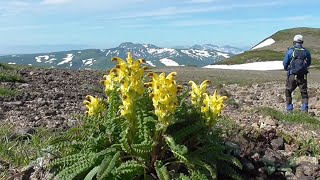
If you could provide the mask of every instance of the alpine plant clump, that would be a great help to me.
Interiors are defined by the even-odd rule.
[[[224,101],[227,97],[218,95],[216,90],[213,95],[208,94],[207,89],[209,81],[205,81],[199,85],[190,80],[191,92],[186,92],[176,81],[177,72],[172,72],[167,75],[163,73],[157,74],[153,72],[146,73],[145,61],[141,59],[135,60],[129,52],[126,60],[116,57],[112,59],[116,64],[103,78],[101,82],[104,86],[105,98],[99,97],[87,96],[83,103],[87,108],[87,113],[83,117],[80,125],[72,128],[52,142],[52,149],[57,156],[50,164],[50,168],[55,171],[55,179],[158,179],[162,180],[177,179],[216,179],[220,177],[239,179],[236,171],[243,168],[237,158],[229,154],[230,150],[223,143],[216,130],[216,122],[220,120],[221,113],[224,107]]]

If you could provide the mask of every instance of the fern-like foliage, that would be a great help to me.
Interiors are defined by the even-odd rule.
[[[49,168],[55,171],[55,179],[81,179],[90,180],[95,179],[99,180],[106,179],[110,180],[117,179],[154,179],[167,180],[176,179],[187,180],[216,179],[220,176],[239,179],[238,172],[242,167],[237,158],[230,154],[220,137],[216,128],[208,127],[200,111],[196,109],[189,103],[187,90],[178,97],[179,102],[173,105],[177,107],[175,112],[165,119],[168,125],[166,128],[159,128],[161,124],[159,119],[156,115],[150,93],[147,88],[143,95],[135,96],[134,112],[130,118],[121,115],[120,109],[123,108],[122,100],[128,98],[120,95],[117,91],[109,92],[107,99],[102,100],[107,110],[101,115],[87,115],[80,118],[81,124],[68,130],[56,139],[52,141],[51,145],[54,152],[57,156],[50,164]],[[115,89],[120,88],[122,84],[116,84]]]
[[[166,167],[166,165],[165,167],[161,161],[156,161],[155,164],[155,168],[157,175],[158,179],[161,180],[170,180],[170,176],[168,171]]]

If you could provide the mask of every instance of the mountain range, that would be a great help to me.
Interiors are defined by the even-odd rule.
[[[143,58],[146,60],[147,64],[153,67],[174,66],[193,66],[202,67],[210,64],[214,64],[222,60],[233,56],[244,51],[242,49],[230,46],[218,46],[210,44],[200,45],[195,45],[188,48],[164,48],[149,44],[143,44],[128,42],[123,42],[118,47],[107,49],[95,49],[77,50],[53,52],[47,53],[25,54],[19,54],[0,56],[0,62],[11,64],[19,64],[33,66],[40,66],[56,68],[83,69],[107,69],[113,67],[114,63],[110,60],[115,56],[123,58],[127,58],[127,52],[131,52],[135,58]]]

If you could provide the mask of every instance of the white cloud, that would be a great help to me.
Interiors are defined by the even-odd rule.
[[[71,2],[73,0],[44,0],[40,3],[42,4],[46,4],[48,5],[55,4],[63,4]]]

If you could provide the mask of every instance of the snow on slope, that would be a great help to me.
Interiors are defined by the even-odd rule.
[[[93,64],[96,60],[92,59],[94,58],[89,58],[91,59],[82,60],[83,64],[83,66],[92,66]]]
[[[51,65],[52,62],[57,60],[57,58],[52,58],[48,60],[43,63],[50,63]]]
[[[271,38],[267,39],[261,43],[257,45],[250,50],[252,50],[264,47],[271,45],[276,42],[275,41],[275,40]]]
[[[282,61],[267,61],[265,62],[258,62],[241,64],[231,65],[209,65],[202,67],[205,68],[223,69],[246,70],[258,70],[262,71],[269,70],[282,70],[283,68],[283,66]]]
[[[148,53],[153,54],[169,53],[172,54],[176,53],[178,52],[174,49],[168,48],[162,48],[158,49],[152,48],[147,48],[148,52]]]
[[[178,66],[180,65],[176,62],[172,60],[167,58],[162,58],[164,59],[160,59],[160,62],[167,66]]]
[[[49,61],[49,55],[42,55],[44,56],[39,56],[35,57],[36,62],[42,63],[40,62],[42,62],[42,58],[45,58],[43,59],[47,61],[48,59]]]
[[[230,57],[229,54],[218,52],[216,53],[220,56],[226,57],[224,58],[229,58]]]
[[[61,65],[66,63],[71,62],[74,56],[73,54],[67,54],[67,57],[66,57],[62,59],[65,59],[56,65]]]
[[[146,61],[146,63],[153,67],[157,67],[150,61]]]

